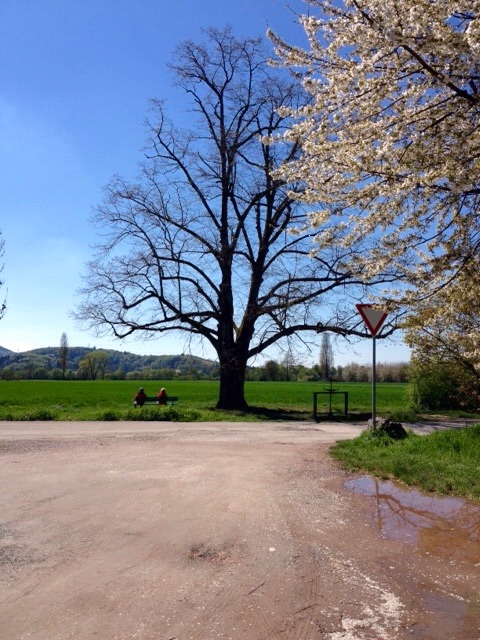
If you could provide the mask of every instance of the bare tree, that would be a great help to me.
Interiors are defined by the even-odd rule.
[[[60,342],[59,355],[60,367],[62,371],[62,379],[65,379],[65,375],[67,366],[69,349],[67,334],[64,331],[61,336]]]
[[[260,39],[235,39],[230,29],[208,29],[206,44],[183,43],[177,49],[172,67],[178,87],[183,91],[191,110],[191,128],[185,132],[167,121],[164,105],[159,101],[153,102],[145,160],[136,183],[117,178],[107,186],[104,203],[95,210],[94,219],[104,234],[93,260],[89,263],[77,317],[89,326],[110,331],[121,338],[134,333],[148,337],[174,331],[209,343],[218,355],[220,371],[219,409],[246,409],[244,386],[247,362],[277,342],[303,332],[329,331],[365,335],[349,300],[349,310],[342,309],[336,291],[345,296],[345,285],[359,285],[359,274],[341,267],[345,252],[333,240],[329,248],[311,258],[311,230],[301,231],[307,224],[305,209],[291,197],[303,186],[275,178],[275,170],[284,162],[295,160],[299,151],[295,143],[269,145],[269,138],[284,131],[290,121],[278,108],[285,104],[299,106],[305,98],[300,87],[283,72],[269,66]],[[356,249],[348,248],[349,258]]]

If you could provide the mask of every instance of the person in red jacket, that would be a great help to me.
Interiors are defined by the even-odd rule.
[[[163,388],[158,392],[157,397],[157,404],[162,405],[166,405],[167,399],[167,393],[165,388]]]

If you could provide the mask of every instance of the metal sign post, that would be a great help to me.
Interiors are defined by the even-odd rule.
[[[374,430],[376,427],[376,336],[388,314],[385,310],[372,308],[372,305],[364,304],[357,304],[356,307],[372,336],[372,392],[371,396],[372,416],[372,426]]]
[[[371,401],[372,411],[372,426],[374,430],[376,427],[376,337],[374,334],[372,337],[372,397]]]

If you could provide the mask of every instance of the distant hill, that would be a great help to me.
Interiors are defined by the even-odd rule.
[[[153,370],[168,369],[184,375],[190,373],[195,373],[210,376],[218,370],[218,362],[190,355],[139,355],[128,352],[105,349],[95,349],[83,347],[69,347],[67,365],[67,371],[76,372],[80,362],[86,354],[95,351],[101,351],[106,353],[108,357],[105,369],[107,375],[121,372],[125,374],[147,370]],[[0,369],[7,368],[18,377],[39,377],[38,372],[43,369],[47,372],[60,368],[59,353],[59,347],[45,347],[19,353],[0,347]]]

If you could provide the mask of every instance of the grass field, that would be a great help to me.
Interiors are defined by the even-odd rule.
[[[132,403],[136,390],[142,385],[148,395],[155,395],[163,383],[154,381],[23,381],[0,381],[0,420],[159,420],[233,420],[292,419],[311,420],[313,410],[313,392],[325,391],[329,384],[293,382],[247,382],[246,387],[246,398],[251,410],[247,413],[225,413],[214,410],[218,392],[218,381],[172,381],[165,385],[169,394],[180,397],[180,402],[173,408],[146,406],[140,409],[133,409]],[[400,419],[407,409],[407,384],[377,384],[377,411],[379,415],[392,416]],[[366,383],[338,383],[332,388],[349,393],[349,410],[353,415],[366,414],[371,411],[371,386]],[[332,411],[335,417],[340,417],[343,410],[343,395],[333,396]],[[327,414],[329,398],[325,395],[319,396],[318,405],[319,414]]]

